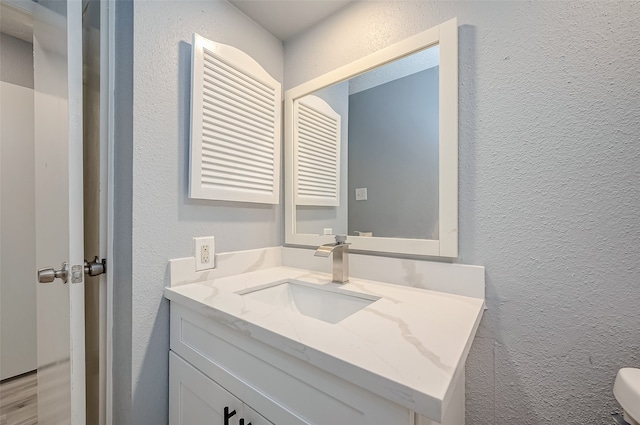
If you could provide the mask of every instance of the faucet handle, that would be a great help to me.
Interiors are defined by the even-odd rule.
[[[321,232],[320,236],[334,236],[335,240],[337,244],[342,244],[346,242],[347,238],[348,235],[344,234],[343,234],[322,233]]]
[[[347,235],[335,235],[335,237],[336,243],[341,244],[345,243],[347,239]]]

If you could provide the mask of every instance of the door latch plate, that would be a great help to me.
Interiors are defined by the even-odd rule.
[[[73,265],[72,268],[71,272],[72,278],[72,283],[82,283],[83,279],[84,271],[84,266],[82,265]]]

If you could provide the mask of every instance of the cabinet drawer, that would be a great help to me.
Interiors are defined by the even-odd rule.
[[[171,309],[171,349],[197,368],[275,424],[282,425],[294,424],[331,425],[352,423],[374,425],[413,425],[415,415],[407,409],[380,397],[362,388],[234,330],[212,319],[207,318],[172,302]]]

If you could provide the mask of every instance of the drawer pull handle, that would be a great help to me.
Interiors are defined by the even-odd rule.
[[[229,425],[229,419],[235,415],[236,413],[236,411],[234,410],[230,412],[229,411],[229,407],[224,407],[224,425]]]

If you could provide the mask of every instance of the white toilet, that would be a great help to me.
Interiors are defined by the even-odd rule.
[[[631,425],[640,425],[640,369],[632,368],[623,368],[619,370],[614,383],[613,393],[624,411],[624,420]]]

